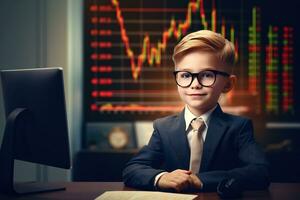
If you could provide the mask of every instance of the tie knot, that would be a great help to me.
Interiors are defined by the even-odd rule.
[[[202,127],[203,129],[205,125],[203,120],[201,119],[203,118],[196,118],[192,120],[191,125],[193,129],[193,130],[198,131],[198,132],[202,130]]]

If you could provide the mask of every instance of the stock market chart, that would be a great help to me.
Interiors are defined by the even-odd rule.
[[[247,115],[263,115],[270,119],[299,120],[299,108],[295,102],[299,102],[299,81],[296,77],[300,70],[295,66],[299,63],[297,56],[299,52],[299,42],[297,45],[297,22],[295,18],[296,6],[295,1],[280,1],[210,0],[183,0],[179,1],[165,0],[85,0],[84,7],[84,110],[86,121],[145,120],[152,120],[158,117],[181,111],[184,107],[177,94],[177,88],[173,77],[174,65],[171,58],[174,46],[182,37],[191,32],[203,29],[209,29],[220,33],[234,43],[236,54],[236,65],[233,72],[238,76],[238,82],[233,91],[221,97],[220,102],[224,111],[236,114]]]

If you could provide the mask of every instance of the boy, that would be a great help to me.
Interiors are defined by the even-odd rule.
[[[183,192],[188,191],[215,191],[219,182],[223,180],[232,178],[237,179],[242,183],[244,189],[263,189],[269,185],[268,176],[268,166],[263,153],[254,140],[252,122],[248,119],[241,117],[223,113],[218,103],[220,95],[231,90],[236,82],[236,76],[231,74],[231,69],[234,65],[235,56],[233,44],[219,34],[205,29],[185,36],[174,48],[173,59],[175,66],[174,74],[179,94],[182,100],[186,104],[184,109],[180,114],[166,117],[154,121],[154,131],[148,145],[142,148],[138,154],[128,162],[123,172],[124,185],[149,190],[159,190]]]

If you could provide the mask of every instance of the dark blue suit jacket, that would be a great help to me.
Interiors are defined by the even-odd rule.
[[[237,178],[243,181],[245,189],[264,189],[269,185],[268,172],[268,166],[263,152],[255,141],[253,134],[253,128],[251,120],[241,117],[223,113],[219,105],[212,113],[204,145],[203,153],[200,170],[197,175],[203,183],[203,191],[215,191],[218,183],[225,178]],[[154,131],[148,145],[144,146],[137,155],[128,162],[123,172],[123,178],[125,185],[138,188],[150,190],[154,190],[154,180],[156,175],[164,171],[170,172],[177,169],[189,169],[190,150],[185,129],[184,110],[178,115],[174,115],[159,119],[154,122]]]

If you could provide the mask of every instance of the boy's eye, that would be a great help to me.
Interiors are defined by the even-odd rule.
[[[191,74],[187,72],[182,72],[180,75],[180,77],[186,79],[191,77]]]
[[[203,78],[214,78],[214,74],[212,72],[206,71],[208,72],[202,72],[200,76]]]

